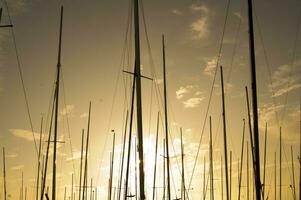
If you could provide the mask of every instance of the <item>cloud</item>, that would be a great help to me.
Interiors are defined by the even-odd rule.
[[[67,161],[70,161],[77,160],[81,158],[81,151],[78,151],[73,153],[73,157],[69,157],[65,160]],[[83,155],[85,155],[85,152],[83,152]]]
[[[209,76],[213,76],[216,68],[217,63],[217,59],[216,57],[214,58],[210,59],[212,60],[207,61],[207,63],[203,72],[204,74]]]
[[[173,9],[172,12],[173,14],[181,16],[179,15],[183,15],[183,12],[179,10],[175,9]]]
[[[191,98],[183,102],[185,108],[194,108],[198,106],[200,105],[198,104],[202,103],[200,102],[204,100],[204,97],[199,98],[193,97],[195,98]]]
[[[74,110],[75,106],[73,105],[66,105],[60,113],[62,116],[70,115],[73,110]]]
[[[80,115],[80,118],[87,118],[88,117],[88,113],[84,113]]]
[[[191,8],[192,12],[198,15],[198,18],[190,24],[190,30],[192,33],[193,34],[192,39],[196,40],[200,40],[206,37],[208,34],[209,33],[208,24],[209,8],[203,4],[204,5],[192,4]]]
[[[27,141],[34,141],[33,136],[34,134],[35,139],[38,140],[39,140],[40,136],[40,133],[34,133],[36,132],[32,133],[31,131],[22,129],[9,129],[9,132],[16,137],[20,138],[21,139],[25,139]]]
[[[299,60],[295,62],[294,67],[291,67],[293,66],[287,64],[279,66],[273,73],[272,76],[272,85],[270,84],[268,85],[269,91],[275,93],[271,96],[277,97],[281,96],[286,93],[297,89],[301,88],[301,75],[300,77],[301,71],[301,60]]]
[[[6,158],[15,158],[19,155],[17,154],[10,154],[6,155]]]
[[[184,87],[180,87],[176,92],[176,98],[178,99],[182,99],[184,95],[185,94],[189,92],[189,90],[188,89]]]

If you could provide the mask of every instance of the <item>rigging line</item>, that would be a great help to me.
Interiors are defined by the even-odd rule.
[[[227,22],[229,11],[230,0],[228,0],[226,8],[226,14],[224,23],[223,28],[220,44],[216,66],[213,79],[212,82],[209,99],[207,107],[204,121],[200,139],[196,156],[195,160],[191,177],[190,176],[188,191],[190,188],[192,183],[192,179],[194,175],[195,170],[201,145],[204,133],[204,130],[206,123],[208,115],[212,97],[214,88],[214,84],[216,79],[216,76],[219,64],[221,52],[222,50],[224,38]]]
[[[22,72],[21,62],[19,54],[17,47],[15,34],[14,31],[14,27],[11,27],[11,31],[14,47],[17,63],[19,74],[22,86],[23,93],[25,100],[26,105],[27,113],[29,120],[31,131],[34,142],[35,150],[37,158],[38,156],[38,149],[36,139],[34,135],[34,131],[31,114],[30,115],[30,110],[28,98],[27,93],[23,76],[23,70]],[[8,6],[8,5],[6,0],[3,0],[7,10],[9,21],[10,24],[13,24],[12,21]]]
[[[69,118],[69,114],[67,110],[66,113],[66,117],[67,129],[69,142],[70,148],[72,159],[72,163],[74,174],[74,178],[75,182],[77,182],[76,175],[75,171],[76,172],[74,160],[73,146],[72,143],[70,129]],[[62,67],[61,69],[60,67],[61,71],[62,86],[63,90],[63,102],[66,109],[67,109],[66,98],[66,93],[64,79]]]
[[[113,95],[113,97],[109,118],[107,130],[108,133],[111,126],[111,122],[113,113],[113,110],[115,105],[116,93],[117,95],[118,86],[120,78],[120,74],[122,73],[121,68],[124,67],[123,64],[123,59],[125,59],[126,55],[128,39],[128,34],[131,30],[129,28],[131,24],[131,22],[130,24],[132,13],[131,15],[132,9],[131,1],[129,0],[129,6],[128,10],[129,10],[126,29],[125,33],[125,37],[122,55],[122,59],[121,59],[119,68],[118,69],[117,74],[118,74],[116,79],[115,84]],[[101,167],[103,164],[104,159],[101,159],[104,157],[105,149],[107,145],[108,138],[108,134],[105,134],[105,142],[101,152],[99,168],[101,169]],[[96,183],[98,183],[101,170],[98,170],[97,179],[96,178]]]

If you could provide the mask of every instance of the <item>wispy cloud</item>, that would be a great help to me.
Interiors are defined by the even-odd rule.
[[[18,165],[11,167],[11,170],[20,170],[24,168],[24,165]]]
[[[273,73],[272,76],[272,86],[271,83],[268,87],[271,92],[273,91],[274,92],[273,96],[276,97],[282,96],[282,95],[287,93],[288,92],[301,88],[301,75],[300,77],[301,71],[301,60],[297,60],[299,61],[296,61],[294,67],[291,66],[287,64],[279,66]]]
[[[189,92],[188,88],[184,87],[180,87],[176,92],[176,98],[178,99],[182,99],[184,95],[185,94]]]
[[[66,115],[70,116],[70,115],[74,109],[76,107],[73,105],[66,105],[60,113],[62,116],[66,116]]]
[[[206,5],[202,4],[203,5],[193,4],[192,4],[191,8],[192,12],[198,15],[198,18],[190,24],[190,29],[193,35],[192,34],[192,39],[196,40],[200,40],[204,38],[208,35],[209,31],[208,25],[209,9]]]
[[[183,102],[185,108],[194,108],[198,106],[200,105],[198,104],[202,103],[200,102],[204,100],[204,97],[198,98],[194,97],[194,98],[187,99],[187,100]]]
[[[212,76],[214,75],[215,70],[217,63],[217,58],[215,57],[207,61],[206,65],[203,72],[205,75]]]
[[[33,134],[35,138],[37,140],[39,140],[40,136],[40,133],[34,133],[36,132],[32,133],[31,131],[22,129],[9,129],[9,132],[16,137],[20,138],[21,139],[25,139],[27,141],[34,141]]]

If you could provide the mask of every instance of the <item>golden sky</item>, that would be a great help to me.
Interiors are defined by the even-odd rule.
[[[41,115],[45,118],[43,146],[46,146],[46,133],[49,127],[49,107],[53,92],[56,70],[60,5],[64,5],[64,20],[62,54],[62,65],[63,79],[60,96],[59,139],[66,142],[58,146],[58,198],[63,200],[64,186],[70,193],[71,175],[75,170],[75,181],[78,186],[79,159],[81,142],[81,130],[87,127],[88,103],[92,102],[91,138],[89,157],[89,177],[93,177],[93,183],[98,189],[98,197],[106,197],[108,184],[109,158],[112,141],[111,129],[115,129],[117,141],[113,187],[117,187],[117,182],[125,113],[129,103],[130,90],[129,75],[122,73],[122,69],[133,70],[133,54],[129,49],[129,62],[123,54],[123,48],[133,45],[125,45],[129,0],[50,1],[42,0],[7,0],[11,15],[26,88],[35,135],[38,142]],[[170,136],[171,147],[172,191],[173,198],[180,195],[179,155],[180,151],[179,129],[183,126],[187,186],[191,176],[192,170],[201,136],[224,23],[227,1],[213,0],[193,0],[189,1],[173,0],[144,0],[143,4],[153,60],[148,50],[144,29],[141,20],[141,67],[143,75],[152,77],[154,81],[142,79],[142,90],[145,163],[147,199],[151,197],[157,111],[163,112],[162,103],[163,86],[162,81],[162,58],[161,35],[165,34]],[[255,38],[260,129],[260,145],[262,162],[263,158],[264,125],[268,122],[267,169],[267,189],[270,199],[274,198],[274,151],[279,155],[279,125],[283,128],[283,197],[287,199],[292,198],[289,186],[291,182],[291,164],[290,147],[294,149],[294,159],[296,183],[300,180],[298,170],[300,112],[301,62],[300,34],[296,38],[301,6],[299,0],[275,1],[263,1],[255,0]],[[0,147],[6,147],[8,193],[11,200],[19,199],[21,173],[24,172],[24,184],[28,189],[28,200],[33,198],[35,187],[36,166],[37,162],[34,145],[18,70],[11,29],[1,28],[0,36]],[[227,24],[219,63],[224,67],[226,91],[226,110],[228,138],[228,149],[233,151],[233,196],[237,196],[237,168],[241,145],[243,118],[247,119],[245,96],[245,85],[250,86],[250,76],[246,1],[231,0]],[[218,73],[215,83],[209,113],[213,121],[215,192],[216,198],[221,199],[220,174],[220,162],[223,151],[220,78]],[[199,199],[203,186],[203,160],[206,156],[206,168],[209,169],[208,138],[209,125],[207,120],[196,167],[192,182],[190,194],[192,199]],[[163,153],[162,142],[164,133],[163,122],[161,118],[159,139],[160,143],[159,153]],[[2,25],[9,22],[7,12],[2,1],[3,12]],[[3,198],[3,177],[1,172],[0,191],[0,199]],[[162,187],[162,171],[158,175],[158,187]],[[245,198],[245,173],[243,179],[242,197]],[[132,194],[134,181],[132,168],[131,172]],[[160,172],[163,166],[161,155],[159,157]],[[162,190],[158,188],[158,195],[162,195]],[[48,177],[51,177],[51,164]],[[47,185],[52,186],[49,178]],[[246,130],[246,142],[249,134]]]

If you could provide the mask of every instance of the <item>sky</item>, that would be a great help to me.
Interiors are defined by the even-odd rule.
[[[88,102],[92,103],[89,158],[89,178],[93,176],[93,184],[97,191],[99,198],[107,196],[110,153],[112,149],[112,130],[116,131],[116,144],[113,188],[118,187],[117,182],[126,110],[129,106],[130,96],[130,76],[121,70],[133,71],[133,34],[131,24],[128,19],[129,11],[129,0],[91,0],[87,1],[73,0],[58,1],[32,0],[7,0],[23,75],[34,132],[32,133],[21,83],[11,28],[0,28],[0,148],[5,147],[6,155],[7,187],[10,200],[19,199],[22,171],[28,199],[34,198],[37,169],[37,160],[33,134],[39,144],[39,138],[41,118],[44,117],[42,146],[45,151],[50,121],[49,116],[56,71],[60,6],[64,5],[64,17],[62,49],[62,77],[59,107],[59,140],[65,142],[58,145],[58,199],[63,199],[65,185],[70,196],[71,174],[75,172],[75,186],[79,181],[79,166],[82,129],[87,129]],[[208,177],[209,161],[208,147],[209,135],[209,122],[205,117],[217,60],[223,66],[226,94],[226,111],[228,150],[232,151],[233,161],[232,187],[233,195],[237,194],[238,164],[242,141],[243,119],[247,119],[245,86],[250,87],[250,76],[247,9],[247,1],[230,0],[226,27],[220,56],[219,52],[226,13],[227,1],[213,0],[190,0],[186,1],[174,0],[143,0],[146,30],[141,16],[141,69],[144,76],[151,77],[153,81],[142,79],[142,95],[145,166],[147,198],[151,198],[157,113],[160,112],[159,142],[158,167],[159,165],[157,196],[162,196],[162,162],[164,130],[162,99],[163,91],[162,76],[162,53],[161,36],[165,35],[166,51],[168,115],[172,178],[172,198],[180,197],[180,128],[183,128],[186,174],[186,186],[191,181],[190,199],[199,199],[203,192],[203,175],[204,157]],[[301,5],[299,0],[275,1],[264,1],[254,0],[254,20],[258,95],[261,163],[263,160],[264,134],[265,122],[268,126],[266,190],[270,198],[274,198],[274,152],[277,152],[277,178],[279,178],[279,128],[282,127],[283,151],[283,198],[288,199],[293,198],[289,186],[292,182],[292,171],[291,146],[294,154],[295,182],[299,181],[298,163],[300,126],[301,50],[299,27]],[[208,113],[212,118],[213,133],[214,190],[216,198],[221,198],[220,173],[223,154],[223,137],[222,133],[220,73],[219,69],[213,87],[213,94]],[[3,14],[1,24],[9,24],[8,11],[2,0]],[[131,185],[130,192],[134,194],[134,160],[131,160]],[[242,198],[246,199],[246,173],[242,179]],[[0,200],[3,198],[2,154],[1,156]],[[47,186],[51,186],[51,164],[47,180]],[[193,177],[192,173],[198,149],[199,152]],[[246,125],[245,152],[249,133]],[[246,172],[246,155],[242,169]],[[277,179],[277,195],[279,195],[279,179]],[[136,123],[134,123],[134,135],[136,135]]]

